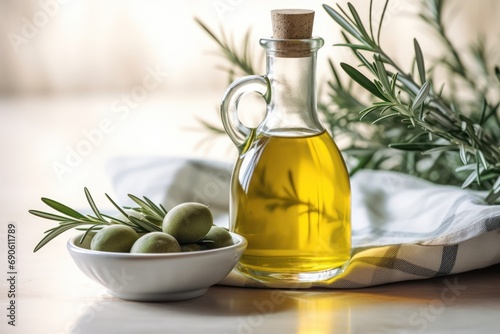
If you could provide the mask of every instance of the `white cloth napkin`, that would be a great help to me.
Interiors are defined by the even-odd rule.
[[[327,281],[299,284],[294,284],[293,288],[321,287],[340,288],[357,288],[407,280],[422,279],[472,270],[500,263],[500,206],[487,206],[476,193],[451,186],[436,185],[408,175],[392,172],[367,170],[358,172],[351,180],[352,194],[352,257],[342,273]],[[232,169],[231,165],[213,161],[179,158],[155,157],[120,157],[112,160],[108,166],[118,201],[124,205],[132,204],[126,195],[130,193],[141,196],[146,196],[156,202],[160,202],[168,209],[182,202],[195,201],[209,205],[217,225],[228,227],[229,188]],[[261,287],[293,287],[288,284],[282,285],[264,283],[244,276],[234,269],[220,284],[236,286]]]

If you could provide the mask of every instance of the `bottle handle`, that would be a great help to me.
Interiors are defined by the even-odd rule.
[[[238,117],[238,106],[241,98],[247,93],[253,92],[262,96],[268,105],[270,98],[270,83],[267,76],[255,75],[251,75],[240,78],[229,85],[224,94],[221,104],[221,116],[223,125],[228,135],[237,147],[240,153],[245,151],[249,143],[253,139],[255,132],[255,128],[249,128],[242,124]]]

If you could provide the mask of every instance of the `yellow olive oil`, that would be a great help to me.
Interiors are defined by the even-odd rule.
[[[350,188],[349,177],[341,154],[327,131],[321,133],[299,137],[259,135],[237,162],[233,175],[231,211],[232,229],[245,237],[248,241],[248,247],[241,258],[239,266],[240,270],[254,276],[262,276],[270,278],[281,276],[296,279],[298,274],[318,273],[340,267],[350,259],[351,243],[350,212]],[[320,276],[312,276],[316,281]]]

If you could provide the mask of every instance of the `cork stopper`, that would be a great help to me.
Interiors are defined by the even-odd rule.
[[[279,57],[307,57],[311,55],[311,52],[308,44],[298,40],[310,39],[312,38],[312,34],[314,18],[314,11],[305,9],[279,9],[277,10],[272,10],[271,14],[273,33],[273,39],[277,39],[275,55]]]
[[[273,38],[278,39],[308,39],[312,37],[312,31],[314,19],[314,11],[305,9],[281,9],[277,10],[272,10],[271,14],[273,30]]]

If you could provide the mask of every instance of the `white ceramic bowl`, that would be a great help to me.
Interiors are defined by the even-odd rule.
[[[247,241],[242,236],[231,233],[234,243],[230,246],[217,249],[191,252],[156,254],[138,254],[94,251],[75,245],[80,236],[75,236],[68,241],[67,247],[72,258],[83,273],[106,288],[110,294],[122,299],[138,301],[167,301],[188,299],[203,295],[210,287],[224,278],[236,265],[247,245]]]

